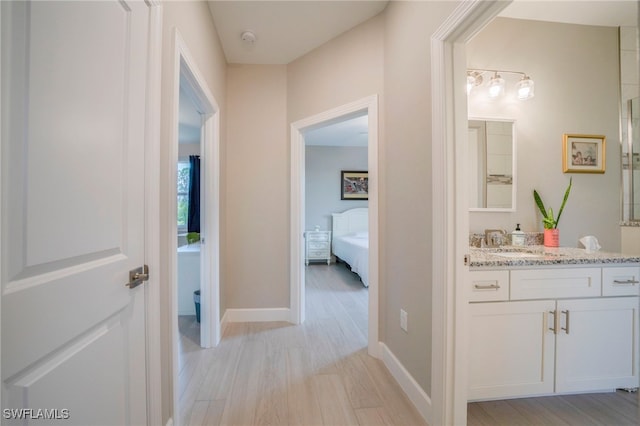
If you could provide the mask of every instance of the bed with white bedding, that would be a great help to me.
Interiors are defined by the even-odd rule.
[[[359,275],[364,286],[368,287],[369,248],[368,239],[368,208],[356,208],[340,213],[332,213],[332,253],[339,259],[348,264],[353,272]]]

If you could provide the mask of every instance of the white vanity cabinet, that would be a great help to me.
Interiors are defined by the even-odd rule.
[[[504,283],[504,273],[508,272],[509,297],[500,296],[494,301],[478,301],[470,296],[470,343],[469,400],[492,399],[560,393],[571,393],[639,387],[639,342],[638,298],[640,267],[596,267],[553,268],[500,271],[471,271],[471,282],[491,282],[491,273]]]

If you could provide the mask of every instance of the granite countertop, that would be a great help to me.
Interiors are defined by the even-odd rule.
[[[573,265],[606,264],[619,264],[640,263],[640,256],[636,256],[598,251],[588,251],[584,249],[567,247],[551,248],[539,245],[522,247],[504,246],[497,248],[478,248],[470,247],[470,268],[506,268],[528,266]]]
[[[620,226],[623,227],[640,227],[640,221],[636,221],[624,221],[620,222]]]

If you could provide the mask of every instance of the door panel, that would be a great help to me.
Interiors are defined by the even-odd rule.
[[[619,298],[568,300],[558,301],[558,311],[562,316],[561,324],[563,329],[557,336],[556,392],[569,392],[603,390],[638,386],[638,369],[639,365],[637,333],[638,325],[638,297],[623,297]]]
[[[547,299],[542,301],[531,301],[476,303],[469,304],[470,316],[470,328],[469,381],[468,398],[472,400],[490,398],[497,398],[552,393],[554,388],[554,334],[549,329],[549,312],[555,310],[555,302]]]
[[[104,424],[118,425],[127,423],[125,401],[122,394],[112,393],[113,389],[125,389],[125,376],[121,374],[111,374],[112,371],[124,371],[126,366],[124,352],[110,353],[111,348],[120,346],[124,336],[122,324],[116,320],[112,320],[100,326],[55,354],[40,365],[8,386],[9,400],[9,407],[23,407],[23,395],[28,395],[28,406],[34,408],[68,408],[70,419],[97,419]],[[85,404],[87,391],[91,394],[92,404]]]
[[[144,137],[148,10],[144,2],[2,2],[2,171],[2,378],[11,408],[69,408],[71,424],[125,424],[146,422],[144,308],[144,288],[127,289],[128,271],[144,264]]]

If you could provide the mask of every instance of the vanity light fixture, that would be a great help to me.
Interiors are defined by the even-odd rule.
[[[511,75],[517,75],[522,77],[516,84],[517,99],[522,100],[527,100],[534,97],[534,82],[528,75],[523,72],[515,71],[493,70],[485,69],[467,69],[467,94],[469,95],[477,86],[481,86],[484,80],[483,75],[487,73],[493,74],[488,83],[488,91],[489,97],[494,99],[504,95],[505,91],[506,81],[502,78],[502,74]]]

